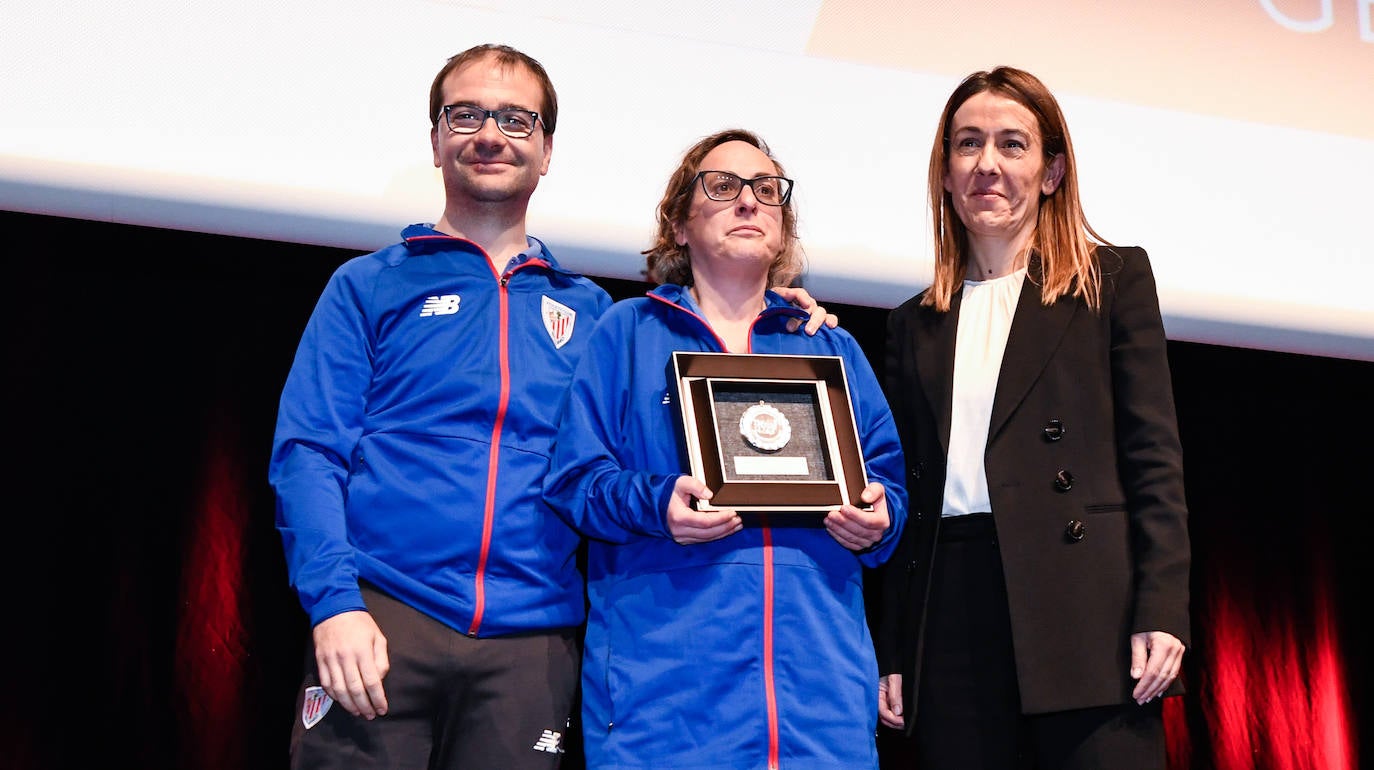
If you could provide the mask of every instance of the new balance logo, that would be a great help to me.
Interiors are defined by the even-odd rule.
[[[451,294],[440,296],[430,296],[426,298],[421,310],[420,317],[426,317],[438,315],[447,315],[456,313],[459,309],[460,299],[458,295]]]
[[[565,753],[561,745],[562,733],[546,729],[533,747],[534,750],[549,753],[560,754]]]

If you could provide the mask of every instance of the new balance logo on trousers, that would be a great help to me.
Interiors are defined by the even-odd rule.
[[[563,753],[563,749],[561,743],[562,733],[546,729],[532,748],[538,751],[557,754]]]

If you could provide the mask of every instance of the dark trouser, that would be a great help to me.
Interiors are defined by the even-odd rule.
[[[377,591],[364,586],[364,601],[387,640],[391,669],[383,683],[389,707],[388,714],[371,721],[352,715],[336,703],[315,726],[305,729],[301,712],[306,688],[319,684],[312,645],[308,645],[305,681],[298,696],[291,742],[291,767],[295,770],[395,768],[441,770],[552,770],[559,766],[564,745],[570,740],[570,721],[578,677],[579,655],[576,630],[475,640]]]
[[[995,529],[991,513],[943,519],[929,596],[916,726],[916,750],[919,770],[1162,770],[1166,764],[1161,699],[1141,707],[1133,703],[1031,716],[1021,714],[1008,604]]]

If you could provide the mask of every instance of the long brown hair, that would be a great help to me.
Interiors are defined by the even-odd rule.
[[[1029,245],[1041,268],[1031,279],[1041,281],[1042,303],[1049,305],[1066,295],[1082,298],[1094,312],[1100,307],[1101,272],[1096,253],[1097,244],[1111,245],[1088,224],[1081,206],[1074,153],[1066,122],[1056,99],[1038,77],[1019,69],[1004,66],[968,75],[953,92],[944,107],[930,157],[928,183],[935,249],[934,280],[921,303],[946,312],[966,275],[969,248],[967,228],[954,210],[952,196],[943,186],[949,163],[951,123],[957,110],[972,96],[986,91],[1012,100],[1028,109],[1036,118],[1046,165],[1058,154],[1064,157],[1064,176],[1053,193],[1041,196],[1037,220]]]
[[[694,196],[696,176],[702,159],[716,147],[732,141],[744,142],[761,150],[775,166],[777,175],[786,177],[786,173],[761,137],[750,131],[742,129],[728,129],[710,135],[698,141],[687,150],[677,168],[670,177],[663,196],[657,208],[657,231],[652,245],[641,253],[647,257],[645,274],[650,282],[690,285],[692,281],[691,267],[687,246],[676,243],[675,226],[685,225]],[[769,267],[769,286],[788,286],[803,272],[804,258],[797,233],[797,216],[791,200],[782,206],[783,234],[783,247]]]

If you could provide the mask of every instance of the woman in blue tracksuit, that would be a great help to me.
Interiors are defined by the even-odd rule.
[[[588,768],[876,768],[877,668],[864,608],[863,569],[883,563],[900,533],[906,514],[902,453],[890,410],[861,348],[847,331],[824,328],[814,337],[788,333],[800,315],[766,287],[791,282],[800,272],[790,182],[757,135],[734,129],[705,138],[686,153],[659,207],[659,238],[648,254],[648,273],[660,286],[646,297],[616,303],[598,324],[574,376],[545,488],[547,502],[588,538],[589,609],[582,680],[583,724]],[[670,358],[673,351],[840,356],[844,361],[868,482],[859,500],[822,513],[769,514],[746,523],[735,510],[699,510],[692,503],[711,494],[704,482],[690,476]]]

